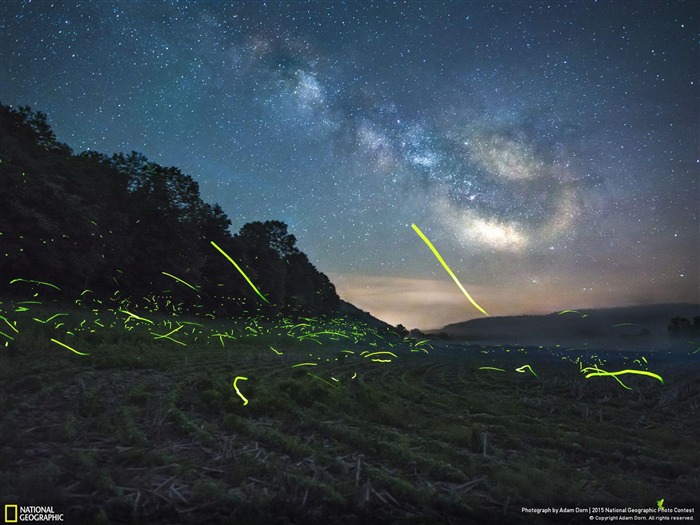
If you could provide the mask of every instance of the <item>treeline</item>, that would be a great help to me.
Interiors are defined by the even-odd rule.
[[[69,146],[58,141],[44,114],[25,107],[15,109],[0,104],[0,280],[3,293],[11,293],[26,281],[48,282],[60,288],[63,297],[128,298],[133,301],[150,296],[183,305],[184,309],[203,308],[221,315],[238,315],[275,309],[316,315],[335,312],[340,304],[334,285],[296,248],[296,240],[282,221],[248,222],[235,236],[229,232],[230,220],[218,204],[210,205],[201,199],[198,183],[175,167],[162,167],[138,153],[108,155],[92,152],[74,154]],[[260,296],[225,256],[212,246],[212,241],[233,259],[264,297]]]
[[[671,319],[667,328],[669,335],[677,338],[696,337],[700,336],[700,316],[693,317],[692,324],[689,319],[680,317],[675,317]]]

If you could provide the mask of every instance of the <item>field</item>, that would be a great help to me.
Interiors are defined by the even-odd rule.
[[[546,516],[523,513],[522,507],[578,506],[655,507],[660,499],[675,507],[696,504],[700,490],[700,355],[692,344],[678,354],[619,354],[559,348],[488,347],[413,339],[348,320],[280,317],[229,321],[208,317],[82,304],[71,308],[4,300],[0,326],[1,504],[52,505],[72,523],[352,523],[583,523],[589,515]],[[649,371],[651,375],[629,373],[613,376],[603,373],[622,370]]]

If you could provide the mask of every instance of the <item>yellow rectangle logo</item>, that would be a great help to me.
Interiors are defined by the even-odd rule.
[[[18,504],[5,504],[5,510],[4,517],[6,523],[18,523]],[[12,512],[10,512],[13,511],[13,515]]]

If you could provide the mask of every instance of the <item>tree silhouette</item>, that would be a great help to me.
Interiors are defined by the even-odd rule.
[[[700,335],[700,317],[694,317],[692,325],[689,319],[680,317],[675,317],[671,319],[667,328],[670,336],[675,338],[686,337],[695,337]]]
[[[231,221],[220,206],[207,204],[201,198],[197,182],[178,168],[161,166],[137,152],[115,154],[111,157],[93,151],[74,155],[68,146],[59,142],[48,124],[46,115],[26,107],[17,110],[0,104],[0,231],[2,242],[0,274],[7,281],[17,278],[51,281],[69,295],[89,289],[97,296],[141,297],[163,293],[189,308],[210,307],[229,315],[264,311],[270,308],[314,314],[335,312],[340,302],[333,284],[296,248],[296,239],[281,220],[245,224],[235,236],[229,232]],[[212,240],[231,255],[274,305],[263,304],[237,271],[211,245]],[[186,287],[168,276],[174,275],[194,285]]]

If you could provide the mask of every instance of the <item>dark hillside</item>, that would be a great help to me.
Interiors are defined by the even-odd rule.
[[[107,155],[93,152],[74,154],[70,147],[57,141],[45,114],[23,107],[16,109],[0,105],[0,229],[3,251],[0,261],[0,274],[9,281],[19,279],[47,282],[60,289],[64,298],[73,298],[89,289],[92,297],[101,300],[117,297],[121,301],[153,297],[159,302],[178,304],[186,310],[213,309],[230,316],[277,309],[313,315],[336,313],[340,300],[332,284],[296,246],[296,239],[279,220],[245,224],[235,236],[229,232],[230,220],[218,204],[210,205],[201,199],[197,182],[177,168],[160,166],[139,153]],[[222,252],[231,257],[241,269],[236,269]]]

